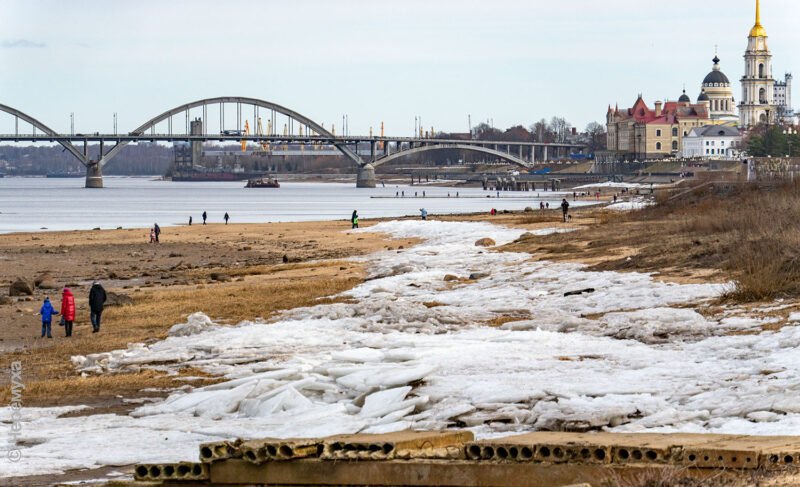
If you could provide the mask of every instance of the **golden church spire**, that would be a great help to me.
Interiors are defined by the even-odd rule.
[[[756,0],[756,16],[755,25],[760,25],[760,0]]]
[[[749,37],[767,37],[766,29],[761,25],[760,18],[760,0],[756,0],[756,16],[755,23],[753,27],[750,32]]]

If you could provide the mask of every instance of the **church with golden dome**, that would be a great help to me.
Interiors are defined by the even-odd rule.
[[[782,122],[793,123],[795,118],[791,105],[791,74],[786,74],[784,81],[775,81],[772,72],[772,56],[767,43],[767,31],[761,23],[760,0],[756,0],[754,26],[749,30],[747,46],[744,56],[744,73],[741,79],[741,98],[737,106],[733,84],[721,68],[721,61],[717,54],[713,57],[711,71],[703,78],[696,104],[684,91],[677,101],[656,101],[651,111],[640,95],[633,107],[625,109],[609,107],[607,115],[608,152],[616,154],[617,159],[655,158],[681,155],[685,141],[697,128],[715,125],[738,126],[744,130],[760,124]]]
[[[761,23],[760,8],[760,0],[756,0],[756,14],[755,23],[749,33],[747,48],[745,52],[745,68],[744,75],[741,80],[742,90],[742,98],[739,108],[740,127],[749,127],[764,123],[772,123],[776,121],[778,113],[778,107],[775,102],[775,81],[772,75],[772,56],[768,46],[768,38],[766,30]]]

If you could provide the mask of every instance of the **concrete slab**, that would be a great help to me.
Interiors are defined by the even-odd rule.
[[[397,458],[403,459],[420,458],[459,458],[463,456],[463,447],[465,443],[474,440],[473,432],[467,431],[426,432],[405,431],[378,435],[345,435],[324,439],[321,458],[327,460],[385,460]]]
[[[240,453],[240,457],[250,462],[258,464],[267,461],[283,461],[301,458],[316,457],[322,453],[322,440],[306,439],[258,439],[246,441],[240,444],[238,448]]]
[[[531,463],[518,462],[496,463],[461,461],[437,461],[433,460],[369,462],[349,461],[332,462],[315,459],[307,459],[288,462],[273,462],[257,465],[241,460],[230,460],[211,464],[209,485],[221,486],[263,484],[273,486],[388,486],[513,487],[550,487],[586,483],[597,486],[605,479],[616,479],[632,481],[643,476],[658,478],[661,471],[665,479],[675,476],[674,467],[667,465],[658,466]],[[731,480],[730,487],[744,487],[753,485],[750,477],[743,477],[741,471],[708,469],[682,469],[680,475],[698,479]],[[761,485],[779,485],[774,483],[764,483]]]
[[[209,464],[205,463],[187,462],[178,462],[180,463],[156,464],[140,464],[135,466],[134,473],[134,479],[138,481],[164,481],[168,480],[177,481],[190,481],[207,480],[209,477]]]

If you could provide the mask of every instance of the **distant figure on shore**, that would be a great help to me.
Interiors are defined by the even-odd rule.
[[[224,215],[225,224],[227,225],[228,223],[229,218],[230,220],[229,214],[226,212]]]
[[[69,288],[65,287],[62,294],[62,299],[60,312],[65,330],[65,337],[71,337],[72,335],[73,323],[75,319],[76,310],[74,296]]]
[[[400,191],[396,192],[396,197],[399,197],[399,192]]]
[[[155,231],[154,227],[153,229],[152,227],[150,230],[150,238],[149,243],[151,243],[152,244],[156,242]]]
[[[358,221],[358,217],[357,210],[354,210],[351,217],[351,223],[352,227],[350,228],[354,229],[359,228]]]
[[[404,197],[404,191],[401,191],[401,197]]]
[[[543,211],[545,210],[545,204],[544,202],[540,202],[540,210]]]
[[[492,208],[490,212],[490,215],[495,216],[497,214],[497,210],[494,208]]]
[[[426,192],[424,190],[423,192],[423,198],[427,197],[426,196]]]
[[[567,219],[569,208],[569,204],[565,198],[562,201],[561,205],[563,216],[563,221],[567,223]]]
[[[52,338],[51,330],[52,318],[53,315],[57,315],[59,314],[53,307],[48,297],[46,296],[40,311],[41,318],[42,322],[42,327],[41,336],[43,339],[46,335],[48,338]]]
[[[89,293],[90,319],[94,334],[100,331],[101,318],[104,307],[104,304],[106,300],[106,293],[103,287],[98,281],[94,281]]]
[[[206,211],[203,211],[202,215],[203,225],[206,225],[207,215]]]
[[[157,223],[154,223],[154,227],[153,227],[155,235],[155,242],[158,243],[159,243],[159,239],[161,231],[161,230]]]
[[[192,216],[190,216],[189,219],[189,226],[193,225],[192,224]]]
[[[617,195],[618,194],[614,194],[613,198],[613,202],[616,203],[618,198]]]
[[[428,211],[424,208],[421,208],[420,211],[422,220],[427,220]]]
[[[548,209],[549,209],[549,202],[545,202],[545,208]]]
[[[456,192],[456,198],[460,197],[459,196],[459,192]]]

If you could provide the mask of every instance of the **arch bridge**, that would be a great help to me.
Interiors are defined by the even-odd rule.
[[[128,144],[139,142],[188,142],[192,149],[192,165],[201,157],[203,141],[224,141],[261,144],[294,143],[317,144],[335,147],[341,154],[355,164],[358,170],[357,187],[375,187],[375,168],[403,157],[412,156],[427,152],[447,149],[483,153],[527,169],[535,163],[537,148],[543,160],[548,160],[548,150],[565,152],[586,149],[579,144],[462,140],[415,137],[400,137],[336,135],[333,126],[330,131],[310,118],[276,103],[256,98],[229,96],[202,99],[174,107],[148,120],[127,134],[102,134],[98,132],[91,134],[60,134],[32,116],[12,107],[0,103],[0,110],[14,117],[14,134],[0,134],[0,142],[54,142],[60,144],[86,167],[86,187],[102,188],[102,168]],[[219,117],[216,133],[209,133],[209,113]],[[99,152],[90,155],[89,142],[99,144]],[[32,127],[30,133],[20,132],[20,121]],[[235,121],[226,120],[226,115],[235,106]],[[253,126],[248,126],[250,109],[252,113]],[[366,153],[358,148],[369,144]],[[277,130],[283,121],[283,131]],[[262,115],[267,121],[264,128]],[[227,128],[235,123],[236,129]]]

